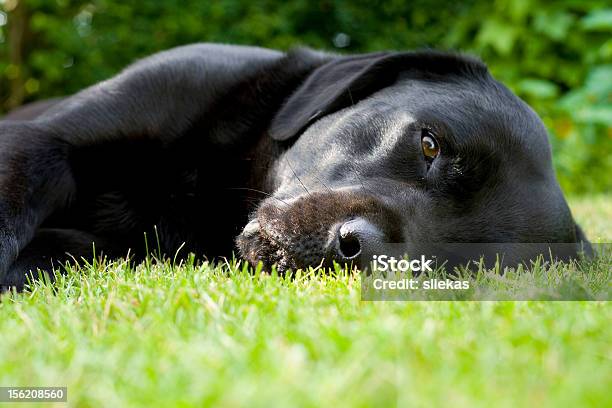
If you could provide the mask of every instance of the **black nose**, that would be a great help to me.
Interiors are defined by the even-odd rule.
[[[377,249],[380,249],[384,241],[384,237],[382,231],[372,223],[363,218],[357,218],[341,225],[336,234],[336,238],[332,250],[335,254],[334,258],[340,262],[356,261],[360,256],[365,255],[369,256],[375,253]]]

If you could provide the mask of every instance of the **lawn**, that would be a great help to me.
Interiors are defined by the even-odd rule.
[[[5,294],[0,304],[0,386],[67,386],[70,406],[347,406],[509,406],[612,406],[611,308],[608,301],[443,302],[361,302],[360,277],[352,273],[305,273],[294,279],[252,274],[240,266],[185,263],[178,268],[167,263],[149,262],[132,269],[123,261],[75,269],[55,285],[38,284],[25,294]],[[612,221],[612,195],[571,200],[572,211],[593,241],[610,242]],[[596,278],[576,272],[580,283],[601,295],[609,292],[610,262],[588,269]],[[526,273],[515,280],[529,279]],[[563,271],[571,274],[573,266]]]

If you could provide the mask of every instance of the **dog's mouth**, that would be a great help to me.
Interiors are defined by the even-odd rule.
[[[335,262],[359,267],[363,257],[375,252],[386,240],[395,238],[386,225],[392,225],[396,217],[375,199],[353,193],[313,193],[284,206],[279,206],[272,201],[263,203],[252,220],[246,225],[236,241],[241,256],[254,266],[261,262],[265,270],[270,271],[274,264],[280,273],[290,269],[303,269],[308,267],[331,266]]]

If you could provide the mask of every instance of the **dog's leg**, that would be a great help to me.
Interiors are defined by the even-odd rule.
[[[0,291],[13,287],[21,291],[30,277],[36,279],[39,275],[39,271],[48,272],[50,277],[54,278],[50,272],[56,269],[62,270],[63,265],[67,262],[73,260],[79,261],[83,258],[91,259],[95,252],[96,256],[100,255],[108,246],[105,241],[91,234],[77,230],[61,229],[39,229],[34,238],[20,253],[16,261],[10,266],[7,274],[0,283]]]

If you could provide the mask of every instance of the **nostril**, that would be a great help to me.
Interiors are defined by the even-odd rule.
[[[344,261],[353,261],[357,262],[357,257],[368,256],[382,250],[381,246],[384,241],[384,234],[377,226],[370,221],[362,217],[359,217],[343,223],[339,228],[335,227],[331,231],[335,231],[333,238],[335,243],[332,248],[334,255]]]
[[[353,233],[343,234],[341,232],[339,239],[339,245],[338,249],[340,255],[347,259],[353,258],[360,254],[361,250],[361,245],[357,235]]]

